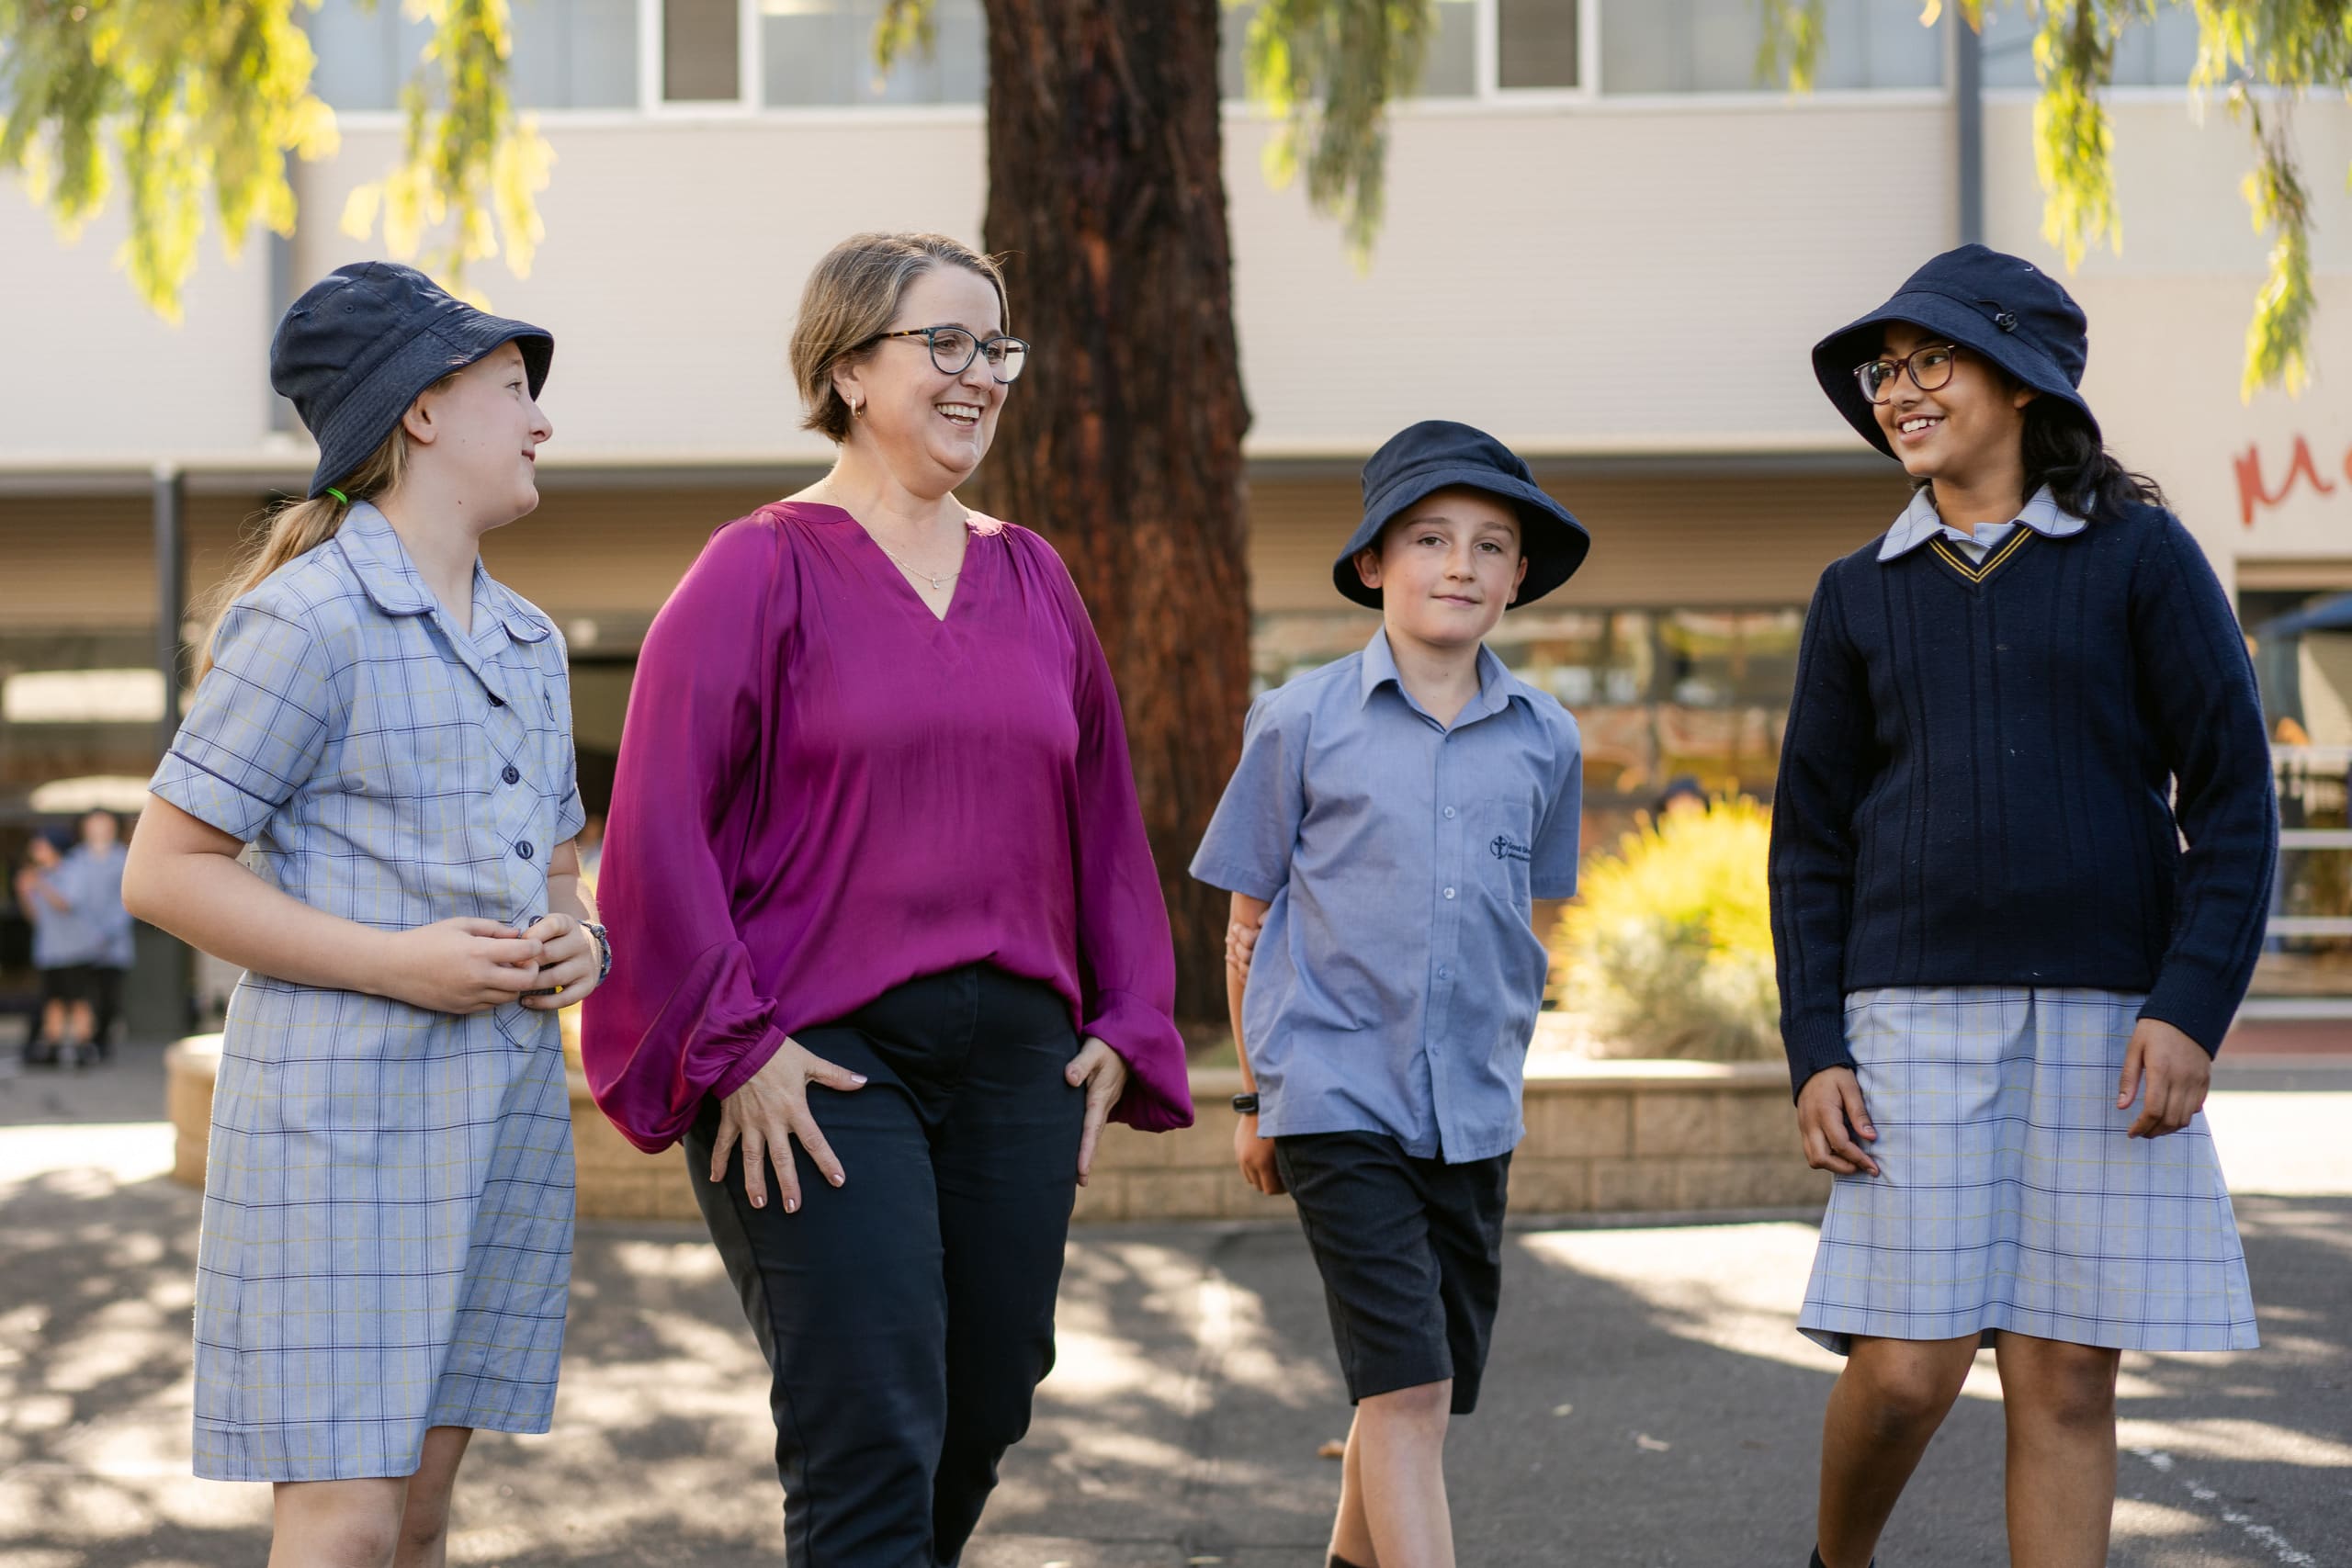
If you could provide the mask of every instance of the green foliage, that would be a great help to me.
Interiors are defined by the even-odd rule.
[[[194,266],[208,190],[232,256],[256,219],[282,234],[292,232],[295,199],[284,175],[286,155],[323,156],[337,145],[333,115],[308,89],[314,59],[288,0],[0,0],[0,102],[9,108],[0,126],[0,168],[22,171],[32,192],[71,234],[102,209],[113,183],[104,142],[110,138],[129,203],[130,234],[118,258],[143,299],[167,319],[177,320],[180,291]]]
[[[2100,5],[2088,0],[2045,5],[2033,46],[2041,93],[2034,113],[2036,168],[2045,194],[2043,238],[2063,253],[2070,271],[2078,266],[2090,241],[2103,238],[2120,253],[2122,235],[2112,186],[2110,123],[2100,95],[2111,80],[2114,47],[2124,23],[2145,7],[2139,5]]]
[[[444,229],[447,236],[424,262],[449,289],[485,304],[464,282],[469,264],[502,254],[514,276],[526,277],[544,231],[535,197],[548,183],[554,153],[531,119],[516,116],[509,91],[512,37],[508,0],[404,0],[408,15],[432,23],[435,31],[401,96],[405,124],[402,163],[379,180],[356,188],[345,204],[342,227],[354,239],[369,236],[380,217],[386,249],[403,261],[419,255],[428,229]]]
[[[2034,119],[2037,170],[2045,193],[2044,235],[2075,268],[2090,244],[2102,240],[2120,251],[2121,227],[2113,190],[2111,128],[2100,96],[2111,80],[2114,45],[2128,22],[2154,17],[2167,5],[2193,8],[2199,25],[2199,59],[2189,90],[2199,96],[2226,85],[2231,112],[2250,129],[2256,161],[2243,185],[2255,227],[2273,241],[2247,332],[2242,397],[2275,384],[2296,395],[2309,379],[2308,344],[2315,300],[2311,267],[2310,209],[2291,141],[2290,118],[2292,105],[2315,88],[2352,94],[2352,7],[2343,0],[2030,0],[2040,16],[2033,51],[2041,89]],[[1768,36],[1758,64],[1760,78],[1784,77],[1799,92],[1809,90],[1823,26],[1820,0],[1762,0]],[[1962,20],[1981,29],[1984,0],[1960,0]],[[1922,0],[1922,24],[1933,26],[1940,16],[1941,0]]]
[[[1367,260],[1384,216],[1387,111],[1392,101],[1414,89],[1420,80],[1435,20],[1431,0],[1261,0],[1246,37],[1245,63],[1249,95],[1288,120],[1283,132],[1266,151],[1266,175],[1279,188],[1306,169],[1309,200],[1318,210],[1340,217],[1360,262]]]
[[[1566,912],[1555,939],[1556,958],[1566,972],[1565,1000],[1590,1021],[1592,1036],[1611,1056],[1769,1059],[1778,1055],[1777,998],[1767,886],[1769,817],[1753,800],[1738,798],[1677,814],[1624,837],[1615,856],[1589,858],[1581,872],[1581,899]]]
[[[874,42],[874,58],[877,71],[887,73],[899,59],[918,54],[927,59],[934,53],[936,39],[936,14],[932,0],[887,0],[876,23]]]
[[[119,258],[143,301],[172,321],[195,263],[208,195],[232,256],[257,220],[281,235],[293,232],[296,205],[286,160],[327,157],[340,143],[333,112],[310,90],[315,60],[295,6],[317,0],[0,0],[0,169],[17,170],[70,234],[102,209],[119,178],[127,200],[130,233]],[[527,121],[517,120],[508,93],[511,28],[506,0],[408,0],[411,14],[433,22],[434,34],[403,96],[408,128],[401,164],[355,195],[344,216],[346,231],[364,237],[381,214],[387,248],[402,258],[416,256],[429,227],[447,222],[450,239],[427,263],[460,290],[467,263],[501,253],[522,276],[543,233],[535,197],[546,186],[553,152]]]

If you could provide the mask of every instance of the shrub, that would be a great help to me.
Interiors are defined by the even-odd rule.
[[[1582,899],[1566,912],[1555,941],[1566,1006],[1586,1017],[1594,1055],[1738,1060],[1778,1056],[1777,998],[1767,889],[1769,814],[1754,801],[1741,796],[1671,816],[1623,837],[1617,853],[1590,857],[1582,870]]]

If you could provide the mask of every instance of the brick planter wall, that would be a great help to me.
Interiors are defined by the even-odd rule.
[[[1545,1056],[1532,1061],[1525,1099],[1528,1133],[1512,1163],[1510,1205],[1520,1214],[1631,1213],[1818,1206],[1826,1200],[1830,1179],[1805,1167],[1798,1154],[1785,1070],[1772,1063],[1596,1062]],[[1224,1069],[1193,1075],[1198,1122],[1182,1132],[1145,1135],[1117,1125],[1106,1130],[1091,1182],[1080,1193],[1075,1217],[1081,1222],[1266,1218],[1287,1215],[1289,1200],[1265,1198],[1242,1183],[1230,1154],[1238,1073]],[[575,1070],[571,1090],[581,1215],[591,1218],[699,1221],[683,1156],[676,1149],[648,1156],[626,1143],[595,1109]],[[200,1187],[219,1040],[208,1035],[181,1042],[167,1053],[168,1113],[177,1131],[175,1179]]]

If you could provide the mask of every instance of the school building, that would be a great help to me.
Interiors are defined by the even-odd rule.
[[[1227,175],[1246,392],[1255,663],[1268,682],[1360,646],[1372,621],[1330,592],[1328,562],[1357,513],[1356,468],[1388,434],[1425,416],[1466,419],[1508,439],[1594,531],[1590,564],[1563,592],[1503,623],[1498,651],[1569,704],[1584,727],[1596,825],[1622,820],[1676,776],[1769,795],[1803,611],[1821,566],[1882,530],[1906,499],[1902,475],[1844,426],[1812,381],[1808,346],[1967,231],[2054,267],[2035,171],[2030,19],[1997,4],[1981,43],[1918,24],[1918,0],[1829,0],[1832,43],[1810,97],[1758,89],[1753,0],[1443,0],[1423,90],[1394,114],[1385,224],[1368,270],[1298,189],[1270,186],[1262,157],[1280,127],[1239,98],[1244,4],[1228,11]],[[558,334],[539,512],[489,542],[492,571],[552,614],[571,638],[584,778],[592,795],[608,781],[636,648],[650,617],[712,527],[814,478],[828,448],[800,431],[784,353],[801,280],[828,246],[858,229],[940,228],[978,241],[984,199],[983,51],[978,0],[940,0],[936,54],[877,76],[867,42],[882,0],[518,0],[516,88],[557,152],[543,247],[527,280],[488,264],[474,277],[495,307]],[[147,312],[113,263],[122,203],[70,244],[16,187],[0,197],[0,845],[13,864],[27,829],[91,803],[135,808],[171,712],[161,666],[189,602],[220,577],[242,525],[310,471],[310,443],[266,383],[266,343],[282,307],[331,267],[380,252],[338,226],[349,191],[389,167],[401,134],[396,96],[421,34],[397,6],[330,0],[309,23],[343,140],[335,156],[295,168],[300,228],[226,259],[209,235],[177,326]],[[2239,398],[2244,333],[2266,255],[2238,189],[2251,150],[2222,107],[2188,104],[2194,21],[2174,16],[2123,39],[2111,97],[2124,250],[2094,250],[2069,280],[2094,323],[2086,393],[2124,459],[2160,478],[2234,594],[2250,632],[2317,606],[2264,650],[2295,829],[2279,945],[2256,1005],[2292,1012],[2352,989],[2328,956],[2350,921],[2344,779],[2352,753],[2352,656],[2325,601],[2352,588],[2352,212],[2337,173],[2352,159],[2352,107],[2318,100],[2297,108],[2321,276],[2312,387]],[[0,989],[20,989],[23,931],[0,929]]]

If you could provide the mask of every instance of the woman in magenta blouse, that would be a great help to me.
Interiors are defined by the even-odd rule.
[[[584,1061],[597,1102],[630,1141],[651,1152],[684,1140],[704,1213],[770,1366],[789,1562],[846,1568],[955,1562],[1053,1359],[1053,1314],[1069,1213],[1105,1118],[1159,1131],[1191,1122],[1166,914],[1137,807],[1116,694],[1086,612],[1060,559],[1036,534],[969,512],[952,492],[978,466],[1029,349],[1007,334],[1005,286],[992,261],[944,236],[865,234],[835,247],[808,280],[791,350],[808,420],[838,445],[836,467],[813,488],[718,529],[649,630],[632,694],[600,874],[599,901],[626,965],[617,965],[583,1021]]]

